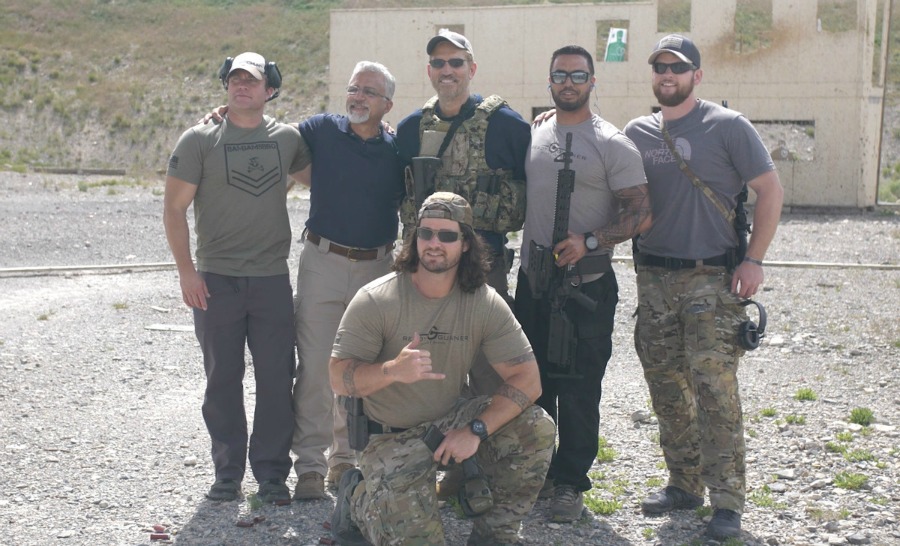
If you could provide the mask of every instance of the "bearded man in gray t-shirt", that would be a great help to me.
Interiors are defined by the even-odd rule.
[[[589,100],[596,81],[591,53],[578,46],[566,46],[554,52],[550,63],[549,86],[556,108],[554,117],[534,129],[526,161],[527,184],[527,208],[514,310],[533,346],[541,374],[543,392],[537,403],[555,419],[559,438],[543,493],[551,494],[551,520],[568,523],[582,517],[584,492],[593,488],[588,473],[596,456],[599,437],[601,385],[612,350],[612,334],[619,289],[609,260],[615,244],[629,239],[649,225],[650,208],[646,181],[637,148],[622,132],[593,112]],[[529,266],[547,262],[531,254],[532,243],[553,249],[554,261],[549,267],[565,269],[563,283],[584,298],[559,297],[557,285],[538,293],[530,287],[535,278],[547,275]],[[561,316],[573,326],[571,337],[561,341],[575,350],[569,367],[554,361],[550,340],[563,338],[549,324]],[[557,203],[558,174],[566,148],[567,134],[571,136],[571,168],[574,172],[574,188],[568,202]],[[557,207],[569,207],[568,237],[561,241],[553,241]],[[582,305],[585,297],[597,305],[593,310]]]
[[[707,489],[714,512],[706,533],[717,539],[739,536],[746,492],[744,435],[737,379],[738,362],[745,350],[738,338],[739,326],[748,319],[740,299],[754,296],[763,280],[763,259],[778,226],[784,194],[772,160],[756,131],[743,115],[695,97],[694,89],[702,80],[700,53],[690,38],[672,34],[659,41],[650,56],[653,89],[662,111],[633,120],[624,129],[641,152],[652,200],[653,226],[637,240],[638,316],[634,338],[660,427],[660,440],[669,473],[668,485],[642,502],[644,513],[661,514],[676,509],[691,509],[701,506]],[[742,263],[734,263],[737,234],[726,214],[734,209],[745,182],[755,193],[754,228]]]

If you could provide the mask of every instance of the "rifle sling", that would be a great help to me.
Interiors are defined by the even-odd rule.
[[[676,149],[675,145],[665,126],[662,116],[660,114],[660,128],[665,141],[670,151],[678,162],[680,168],[686,176],[690,179],[694,186],[701,190],[706,197],[710,200],[725,219],[729,225],[733,225],[735,217],[734,211],[729,211],[715,195],[711,189],[698,178],[688,166]]]

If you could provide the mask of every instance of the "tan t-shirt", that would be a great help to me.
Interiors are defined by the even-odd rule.
[[[377,422],[394,427],[408,428],[444,416],[460,396],[469,370],[478,352],[482,350],[490,363],[498,363],[511,360],[531,351],[530,345],[509,307],[493,288],[482,286],[473,293],[465,293],[457,286],[444,298],[430,299],[421,295],[413,285],[408,273],[392,273],[369,283],[356,294],[343,316],[333,347],[332,356],[341,359],[351,358],[367,362],[383,362],[395,358],[412,340],[413,333],[418,332],[421,338],[418,348],[430,351],[434,372],[447,374],[444,380],[425,380],[410,384],[396,383],[365,398],[364,405],[366,414]]]

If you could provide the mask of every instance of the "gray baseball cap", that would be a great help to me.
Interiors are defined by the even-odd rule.
[[[474,53],[471,44],[467,38],[461,34],[451,31],[445,27],[439,30],[438,34],[429,40],[426,49],[427,54],[431,55],[437,44],[443,41],[449,42],[458,48],[464,50],[473,55]]]

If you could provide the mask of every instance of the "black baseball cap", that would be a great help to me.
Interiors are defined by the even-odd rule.
[[[648,60],[648,64],[652,64],[661,53],[667,52],[673,54],[683,61],[693,64],[695,68],[699,69],[701,65],[701,58],[699,50],[689,38],[678,34],[671,34],[662,38],[655,46]]]

